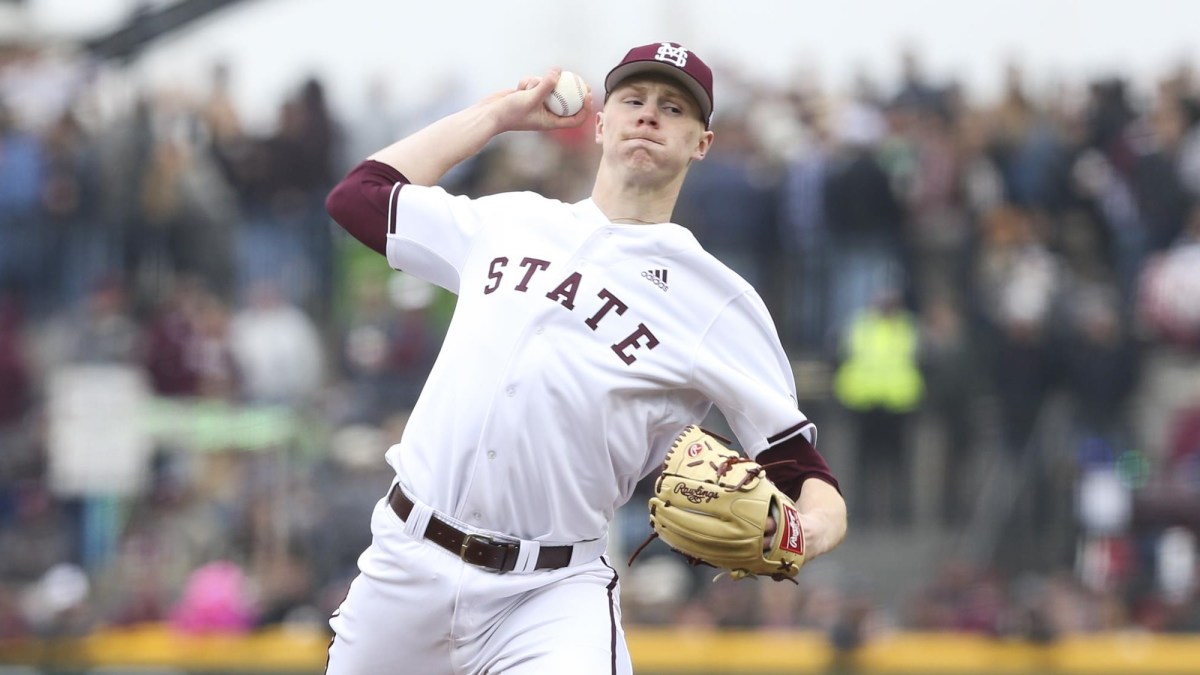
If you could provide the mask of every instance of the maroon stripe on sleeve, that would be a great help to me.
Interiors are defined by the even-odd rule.
[[[399,190],[397,183],[401,186],[410,182],[402,173],[389,165],[367,159],[350,171],[333,189],[326,198],[325,204],[327,212],[340,226],[362,243],[381,254],[386,255],[387,236],[390,225],[388,221],[394,196]]]
[[[810,478],[815,478],[825,481],[841,492],[839,484],[821,455],[804,434],[798,433],[790,438],[759,453],[755,459],[761,465],[776,464],[767,468],[767,474],[770,479],[779,489],[793,498],[798,498],[804,481]],[[786,436],[787,431],[774,437]]]
[[[806,420],[780,433],[773,435],[767,439],[768,443],[772,445],[778,442],[782,439],[786,438],[814,424],[810,421]]]

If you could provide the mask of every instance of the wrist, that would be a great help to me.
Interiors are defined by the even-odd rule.
[[[799,516],[805,541],[805,557],[809,560],[829,552],[838,546],[844,538],[846,530],[844,518],[838,518],[835,514],[821,511],[800,512]]]
[[[799,513],[799,519],[804,541],[804,554],[806,560],[811,560],[827,552],[828,548],[825,543],[824,528],[818,519],[809,514]]]

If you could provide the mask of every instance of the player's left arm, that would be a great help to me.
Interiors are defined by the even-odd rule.
[[[799,512],[806,545],[806,557],[810,559],[831,551],[842,542],[846,535],[848,526],[847,506],[841,493],[831,484],[819,478],[804,480],[796,505]]]
[[[806,556],[810,559],[833,550],[844,538],[848,528],[847,509],[838,482],[816,445],[817,433],[815,425],[796,407],[794,377],[767,311],[756,294],[749,293],[726,306],[704,339],[695,364],[694,375],[701,390],[717,404],[747,453],[766,468],[767,476],[780,490],[795,500],[805,538]]]
[[[847,507],[837,482],[824,459],[804,433],[797,433],[789,439],[760,452],[755,461],[768,466],[767,475],[777,488],[794,499],[799,512],[806,545],[806,557],[810,559],[828,552],[836,547],[845,537],[848,526]]]

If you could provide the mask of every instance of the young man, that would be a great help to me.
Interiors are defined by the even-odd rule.
[[[825,462],[815,449],[816,429],[796,407],[790,366],[761,299],[748,284],[703,250],[687,230],[669,222],[688,166],[704,157],[712,143],[712,72],[695,54],[674,43],[637,46],[607,75],[605,104],[562,119],[543,109],[561,71],[523,80],[372,155],[347,175],[326,200],[329,212],[342,226],[398,268],[458,293],[456,311],[440,354],[400,442],[386,452],[397,482],[372,517],[373,543],[360,559],[360,573],[334,618],[328,673],[630,673],[632,668],[621,630],[618,577],[604,554],[609,523],[640,479],[658,469],[670,444],[684,426],[701,421],[715,402],[749,455],[764,463],[795,459],[768,470],[778,486],[797,500],[809,560],[835,547],[846,533],[846,507]],[[603,150],[591,198],[571,205],[527,192],[467,199],[430,186],[501,132],[572,127],[591,121]]]

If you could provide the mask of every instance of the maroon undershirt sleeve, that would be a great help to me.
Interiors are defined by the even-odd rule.
[[[368,159],[350,171],[333,189],[326,198],[325,204],[327,212],[340,226],[362,243],[382,255],[386,255],[389,202],[395,183],[406,185],[411,182],[400,172],[387,164]]]
[[[814,478],[825,481],[841,493],[839,484],[832,474],[825,460],[804,435],[799,433],[791,438],[761,452],[755,460],[763,466],[777,462],[781,463],[766,468],[768,477],[780,490],[794,499],[798,498],[804,481],[810,478]]]

